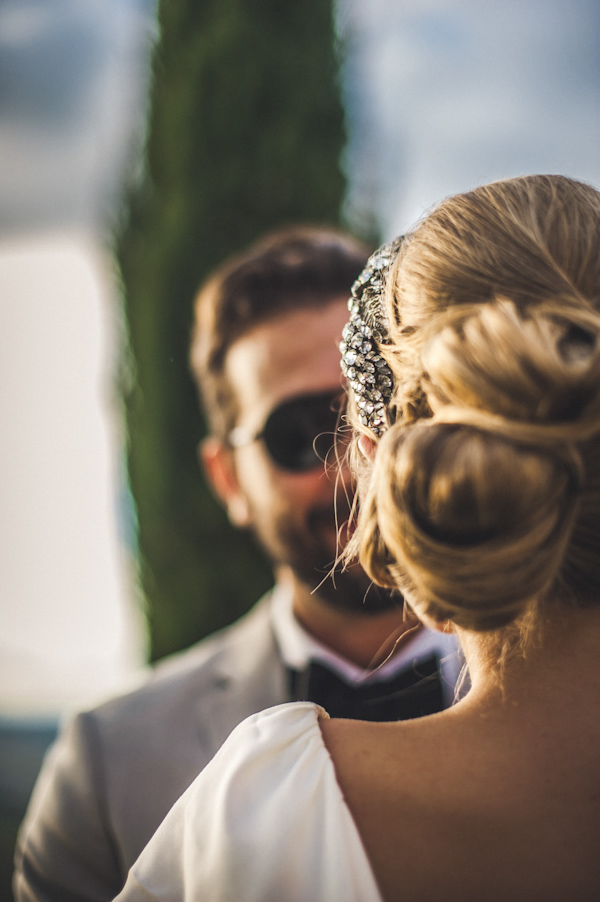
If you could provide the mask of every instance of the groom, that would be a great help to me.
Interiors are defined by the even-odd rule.
[[[14,885],[17,902],[110,900],[121,890],[127,871],[169,809],[240,721],[258,710],[290,700],[309,699],[321,703],[331,715],[383,720],[420,716],[448,705],[453,698],[456,658],[451,638],[427,631],[404,619],[398,599],[372,586],[359,567],[327,577],[337,550],[336,504],[340,525],[347,518],[350,487],[346,471],[337,466],[333,444],[341,395],[338,342],[346,319],[348,290],[367,259],[362,246],[341,232],[318,228],[292,228],[272,234],[216,270],[197,297],[192,363],[211,432],[199,450],[207,476],[235,526],[252,530],[273,563],[275,586],[242,620],[160,664],[145,685],[94,710],[78,715],[59,739],[42,769],[20,836]],[[365,668],[382,665],[365,678]]]

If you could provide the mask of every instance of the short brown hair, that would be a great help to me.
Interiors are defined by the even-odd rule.
[[[219,266],[201,287],[196,298],[194,323],[191,347],[191,364],[211,430],[222,438],[234,426],[237,412],[232,391],[224,374],[226,356],[231,345],[255,326],[283,312],[305,308],[321,308],[334,297],[347,293],[364,266],[368,255],[368,248],[351,236],[336,229],[310,226],[293,226],[269,233],[243,252],[232,257]]]

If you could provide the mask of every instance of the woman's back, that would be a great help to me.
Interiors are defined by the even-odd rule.
[[[506,674],[505,699],[481,686],[475,666],[473,692],[453,709],[425,719],[396,724],[370,724],[347,721],[322,721],[321,727],[343,791],[386,900],[512,900],[555,902],[600,899],[600,679],[594,649],[600,641],[600,618],[596,611],[582,613],[580,627],[560,644]]]

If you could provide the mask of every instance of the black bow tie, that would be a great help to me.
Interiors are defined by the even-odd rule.
[[[441,681],[437,657],[433,656],[414,662],[412,666],[388,680],[363,683],[349,683],[321,663],[312,661],[304,671],[289,670],[289,687],[292,700],[303,700],[318,703],[333,717],[347,718],[374,721],[390,721],[410,719],[438,712],[444,707]]]

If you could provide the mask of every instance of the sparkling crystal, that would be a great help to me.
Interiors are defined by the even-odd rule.
[[[393,387],[392,371],[377,351],[377,344],[389,344],[387,321],[382,308],[382,292],[386,277],[386,271],[396,256],[399,245],[397,241],[383,247],[372,256],[361,274],[352,286],[352,296],[349,301],[350,321],[343,333],[344,340],[340,348],[342,359],[341,365],[355,394],[360,421],[371,428],[375,435],[380,435],[387,426],[386,404],[391,396]]]
[[[387,264],[388,258],[383,250],[374,253],[370,258],[370,263],[373,268],[380,269]]]

